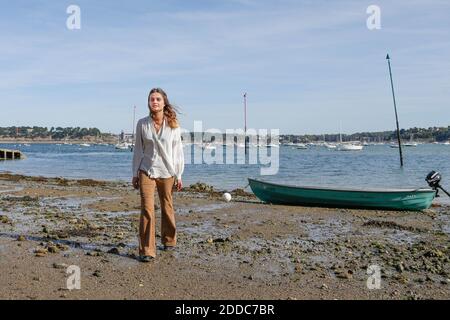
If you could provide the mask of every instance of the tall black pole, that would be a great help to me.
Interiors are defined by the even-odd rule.
[[[245,93],[243,94],[244,102],[244,144],[245,154],[247,154],[247,139],[246,131],[247,127],[246,118],[246,113],[247,105],[246,101],[247,93]]]
[[[391,67],[390,62],[390,58],[388,53],[386,57],[386,58],[388,62],[389,70],[393,99],[395,113],[397,130],[397,134],[398,142],[400,157],[400,165],[403,166],[402,148],[401,143],[400,133],[399,126],[398,115],[397,111],[396,104],[394,89],[392,77]]]

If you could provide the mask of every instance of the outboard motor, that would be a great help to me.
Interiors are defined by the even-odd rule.
[[[441,177],[440,173],[436,171],[431,171],[426,177],[425,179],[430,187],[435,190],[436,190],[436,197],[440,196],[438,194],[439,189],[443,191],[445,193],[450,197],[450,195],[445,189],[444,190],[440,184],[441,178]]]

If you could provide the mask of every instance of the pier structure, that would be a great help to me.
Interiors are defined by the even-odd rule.
[[[0,161],[3,160],[14,160],[25,159],[25,155],[20,151],[18,150],[0,149]]]

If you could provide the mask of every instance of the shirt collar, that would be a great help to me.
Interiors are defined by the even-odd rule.
[[[163,122],[161,127],[160,130],[159,134],[157,133],[153,124],[153,122],[154,122],[152,117],[150,116],[149,115],[150,122],[150,126],[151,130],[154,134],[158,136],[158,135],[160,136],[165,129],[166,125],[166,117],[163,118]]]

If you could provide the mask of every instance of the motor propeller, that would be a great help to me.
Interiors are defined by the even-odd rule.
[[[441,190],[450,197],[450,195],[440,184],[440,182],[442,178],[439,172],[435,171],[431,171],[426,177],[425,179],[430,187],[435,190],[436,190],[436,197],[439,197],[438,193],[439,189]]]

